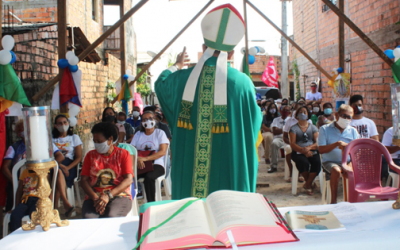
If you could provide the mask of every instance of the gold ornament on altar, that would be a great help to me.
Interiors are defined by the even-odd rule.
[[[27,169],[35,172],[38,177],[37,191],[39,199],[36,205],[36,211],[32,212],[30,222],[21,226],[23,230],[33,230],[37,226],[41,225],[44,231],[48,231],[50,227],[53,223],[60,227],[69,225],[69,221],[65,220],[61,221],[58,210],[53,209],[53,203],[50,199],[51,189],[47,177],[49,171],[57,165],[53,156],[53,145],[50,126],[50,109],[47,107],[38,107],[24,108],[22,109],[24,117],[24,130],[27,161]]]

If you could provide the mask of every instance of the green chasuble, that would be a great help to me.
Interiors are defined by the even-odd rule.
[[[162,72],[155,84],[155,90],[165,116],[172,131],[172,140],[171,144],[172,156],[171,178],[172,182],[172,199],[180,199],[190,197],[197,197],[202,198],[217,190],[232,190],[250,192],[255,192],[258,167],[258,159],[255,147],[262,122],[260,110],[256,103],[254,86],[249,77],[228,65],[227,88],[227,112],[213,112],[215,71],[217,58],[213,57],[206,61],[201,73],[189,119],[193,125],[193,129],[189,130],[178,126],[178,117],[181,110],[181,102],[186,83],[193,68],[172,73],[168,70]],[[229,129],[229,133],[212,133],[213,121],[213,116],[226,113]]]

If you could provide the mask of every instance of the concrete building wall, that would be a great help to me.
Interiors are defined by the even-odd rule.
[[[351,73],[352,81],[351,89],[353,94],[360,94],[364,96],[364,104],[365,116],[374,120],[377,126],[381,137],[386,129],[392,126],[391,111],[390,84],[394,82],[390,67],[381,60],[349,27],[345,24],[345,58],[351,60],[345,64],[345,73]],[[298,0],[293,2],[294,34],[294,40],[315,60],[328,72],[339,66],[338,57],[338,17],[330,10],[323,12],[322,8],[324,4],[321,0]],[[395,23],[400,20],[399,11],[399,1],[395,0],[376,1],[370,0],[345,0],[345,14],[365,33],[383,50],[395,48],[400,42],[400,26]],[[321,77],[323,101],[334,102],[331,88],[327,85],[328,79],[323,75],[296,50],[290,45],[290,61],[297,60],[300,72],[300,83],[302,96],[309,91],[309,84],[317,77]]]

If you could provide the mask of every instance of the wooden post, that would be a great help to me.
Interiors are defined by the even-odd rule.
[[[121,69],[121,87],[123,83],[123,76],[126,72],[125,45],[125,28],[123,23],[120,27],[119,32],[120,30],[120,51]],[[124,0],[120,0],[120,16],[122,17],[124,14]]]
[[[258,13],[269,23],[284,37],[304,56],[319,70],[329,79],[330,79],[333,77],[326,71],[313,59],[296,43],[288,36],[276,25],[266,16],[256,7],[249,1],[246,2]]]
[[[249,62],[249,54],[248,49],[249,51],[248,44],[248,33],[247,16],[247,9],[246,0],[243,0],[244,19],[245,23],[245,54],[246,62],[248,66],[249,67],[250,67]]]
[[[137,11],[145,4],[150,0],[141,0],[118,21],[105,32],[94,42],[88,47],[78,56],[80,61],[81,60],[83,59],[88,55],[96,48],[107,38],[117,29],[125,22]],[[56,84],[61,79],[61,75],[59,74],[54,78],[43,88],[36,94],[32,97],[33,101],[37,101],[40,98]]]
[[[338,65],[344,69],[345,69],[345,30],[344,23],[343,19],[339,18],[339,22],[338,26],[339,32],[339,44],[338,42],[339,48],[338,46],[339,63]],[[344,0],[339,0],[339,9],[342,14],[344,14]]]
[[[151,66],[156,60],[158,60],[165,51],[180,37],[201,14],[214,2],[214,0],[210,0],[191,20],[164,48],[155,56],[149,64],[148,64],[138,73],[133,81],[129,83],[129,87],[131,87]],[[117,97],[110,103],[114,104],[117,100],[118,99]]]
[[[3,7],[2,2],[3,4],[2,0],[0,0],[0,39],[2,39],[2,23],[3,11]],[[2,45],[0,43],[0,50],[2,49]]]
[[[58,40],[58,58],[60,59],[65,58],[67,47],[67,26],[66,22],[67,16],[67,7],[66,0],[57,0],[57,18]],[[64,113],[64,114],[68,113],[69,109],[68,110],[68,105],[65,105],[61,106],[61,101],[60,104],[60,113]],[[59,72],[60,78],[61,80],[62,76],[64,70],[59,68]]]
[[[343,13],[329,0],[320,0],[322,1],[341,19],[362,39],[379,57],[390,66],[391,66],[395,63],[390,59],[389,59],[379,47],[355,24]]]

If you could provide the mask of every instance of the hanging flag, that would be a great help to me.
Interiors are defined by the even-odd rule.
[[[248,76],[249,76],[250,80],[251,78],[251,73],[250,75],[249,65],[247,63],[246,59],[246,55],[244,54],[242,62],[242,66],[241,68],[242,72]]]
[[[144,113],[143,112],[144,107],[142,99],[140,93],[134,93],[135,98],[134,105],[134,106],[138,106],[140,109],[140,114]]]
[[[397,60],[391,67],[394,79],[396,83],[400,83],[400,60]]]
[[[121,87],[121,90],[118,96],[118,101],[120,101],[122,105],[122,108],[125,110],[126,114],[129,114],[128,102],[132,97],[133,96],[130,88],[129,87],[128,80],[126,79],[124,79],[124,83]]]
[[[24,91],[19,79],[10,63],[6,65],[0,65],[0,112],[4,111],[13,105],[14,101],[27,106],[31,106],[31,105]]]
[[[80,69],[76,72],[71,72],[72,77],[75,85],[78,96],[79,102],[82,103],[81,94],[81,84],[82,72]],[[60,84],[57,84],[55,88],[54,88],[52,100],[51,109],[56,110],[60,109],[60,95],[59,91],[60,87]]]
[[[77,89],[75,85],[74,80],[70,71],[68,67],[66,69],[65,67],[63,74],[60,84],[59,92],[60,100],[60,104],[61,106],[66,104],[70,102],[80,107],[82,107],[79,97]]]
[[[279,88],[278,81],[278,75],[276,67],[272,56],[271,56],[268,64],[262,76],[262,80],[268,87],[272,87]]]

